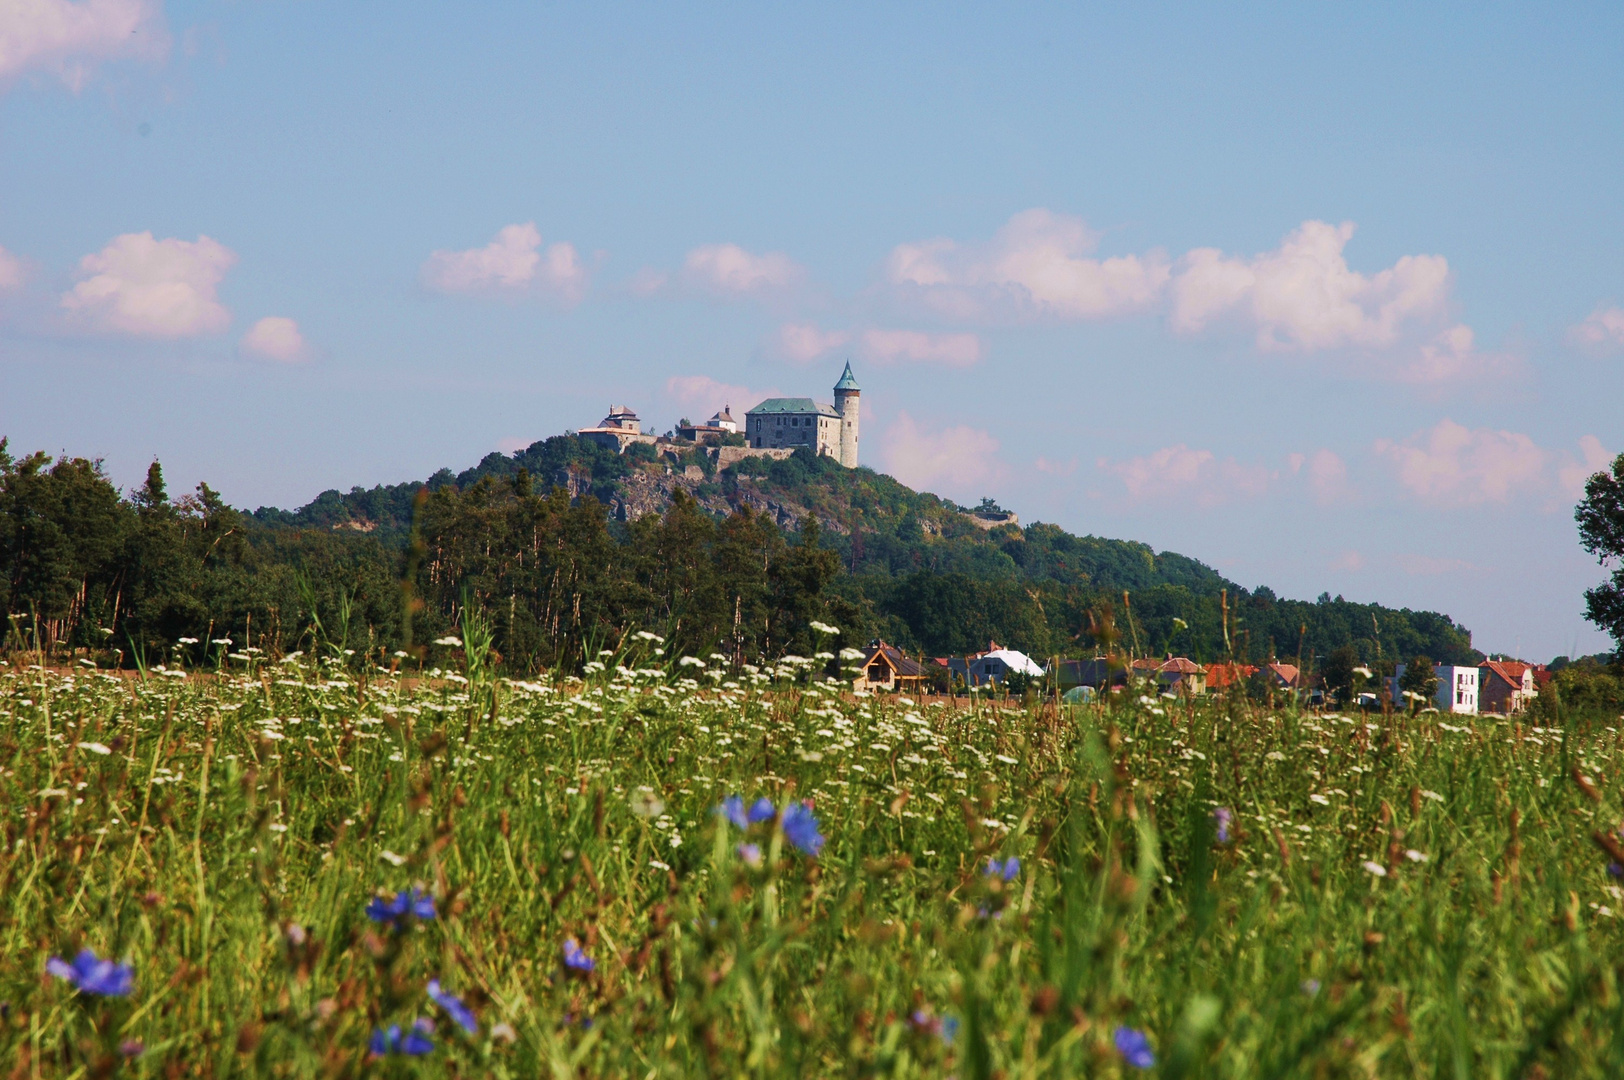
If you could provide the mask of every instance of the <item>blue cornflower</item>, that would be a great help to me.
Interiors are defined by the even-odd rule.
[[[1021,865],[1018,857],[1011,856],[1004,860],[989,859],[986,867],[983,872],[985,876],[996,877],[1007,883],[1011,881],[1019,874]]]
[[[563,945],[564,962],[567,968],[582,972],[592,972],[595,968],[595,962],[582,951],[575,938],[567,938]]]
[[[716,812],[727,819],[730,823],[743,830],[748,827],[748,821],[742,797],[738,795],[730,795],[717,808]]]
[[[716,812],[725,817],[732,825],[745,830],[749,825],[769,821],[776,815],[776,809],[771,800],[764,796],[760,797],[747,809],[741,796],[735,794],[725,799]]]
[[[374,897],[366,907],[365,914],[374,921],[393,926],[400,920],[408,916],[418,920],[430,920],[436,917],[435,902],[433,896],[413,886],[408,890],[402,890],[393,898]]]
[[[1212,815],[1216,825],[1216,838],[1219,843],[1228,843],[1230,839],[1230,824],[1232,820],[1232,813],[1227,807],[1219,807],[1214,810]]]
[[[1156,1059],[1147,1037],[1143,1032],[1124,1026],[1118,1026],[1113,1033],[1113,1040],[1117,1049],[1127,1063],[1135,1068],[1146,1069],[1153,1067]]]
[[[1610,861],[1605,871],[1612,877],[1620,879],[1624,879],[1624,866],[1616,861]]]
[[[427,985],[427,992],[430,998],[445,1011],[455,1022],[471,1035],[477,1035],[479,1028],[478,1022],[472,1010],[460,999],[454,995],[443,990],[438,980],[433,978]]]
[[[71,964],[53,956],[47,959],[46,969],[49,974],[68,981],[81,992],[97,996],[128,996],[133,986],[133,970],[131,966],[118,964],[111,960],[99,960],[93,951],[87,948],[80,951]]]
[[[396,1054],[412,1056],[424,1056],[432,1051],[433,1043],[429,1036],[433,1029],[433,1023],[425,1018],[419,1018],[412,1023],[403,1036],[399,1025],[391,1025],[386,1029],[375,1029],[368,1045],[372,1055],[381,1057]]]
[[[812,811],[799,801],[793,801],[784,808],[781,820],[782,830],[791,843],[805,854],[815,856],[819,854],[825,842],[824,836],[819,832],[817,821]]]
[[[941,1019],[940,1026],[940,1035],[944,1043],[948,1045],[952,1044],[960,1027],[960,1022],[956,1017],[948,1016]]]

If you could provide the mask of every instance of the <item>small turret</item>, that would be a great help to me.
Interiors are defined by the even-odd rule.
[[[840,378],[834,386],[835,407],[840,416],[839,461],[846,468],[855,468],[858,463],[860,387],[854,377],[848,360]]]

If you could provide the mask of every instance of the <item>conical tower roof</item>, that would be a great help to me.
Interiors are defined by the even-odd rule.
[[[845,365],[843,374],[833,388],[835,392],[848,391],[860,391],[860,387],[854,378],[849,361]]]

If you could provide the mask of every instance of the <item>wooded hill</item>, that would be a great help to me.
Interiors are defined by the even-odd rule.
[[[1469,633],[1446,616],[1322,598],[1313,603],[1278,599],[1267,587],[1247,591],[1196,560],[1135,542],[1075,536],[1049,524],[982,529],[960,506],[876,473],[801,454],[778,463],[755,459],[718,474],[702,454],[671,464],[635,449],[620,457],[572,437],[556,437],[513,455],[492,454],[459,475],[443,470],[423,482],[323,494],[299,510],[235,511],[208,488],[171,500],[156,462],[142,487],[124,496],[92,461],[36,455],[14,460],[0,441],[0,602],[6,645],[57,644],[156,659],[187,637],[283,652],[323,639],[356,650],[411,648],[457,630],[466,607],[485,615],[511,671],[576,667],[641,629],[668,637],[667,653],[757,658],[857,645],[879,636],[917,654],[948,655],[985,648],[989,638],[1037,656],[1090,655],[1113,636],[1139,656],[1179,652],[1200,660],[1312,657],[1351,642],[1365,662],[1381,666],[1422,653],[1440,661],[1475,662]],[[816,634],[814,621],[841,627],[838,640]]]
[[[360,531],[392,546],[403,542],[412,520],[413,498],[426,486],[449,509],[484,484],[476,501],[499,505],[522,476],[533,492],[558,486],[576,498],[590,496],[605,506],[612,534],[625,544],[642,518],[666,513],[675,498],[686,497],[702,513],[721,520],[742,510],[767,517],[790,537],[809,516],[818,523],[819,544],[838,555],[840,569],[829,579],[828,592],[845,609],[853,640],[879,636],[911,651],[943,656],[985,648],[989,639],[1039,656],[1090,653],[1097,643],[1089,625],[1113,621],[1124,646],[1146,656],[1178,651],[1202,660],[1236,657],[1305,659],[1351,642],[1366,662],[1383,665],[1422,653],[1442,662],[1476,662],[1469,632],[1441,613],[1398,610],[1323,596],[1315,603],[1279,599],[1267,586],[1248,591],[1197,560],[1130,541],[1075,536],[1051,524],[983,529],[964,508],[867,468],[849,470],[804,452],[782,462],[755,459],[718,474],[706,456],[697,453],[668,467],[643,446],[619,456],[582,440],[560,435],[511,455],[494,453],[458,475],[443,469],[423,483],[325,492],[297,512],[261,508],[253,519],[266,526]]]

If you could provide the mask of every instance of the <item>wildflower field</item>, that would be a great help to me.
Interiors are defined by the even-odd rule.
[[[558,683],[506,680],[479,663],[411,678],[345,659],[264,661],[244,652],[220,671],[54,672],[15,662],[0,669],[0,1066],[8,1076],[770,1076],[1603,1077],[1624,1075],[1624,998],[1620,994],[1620,748],[1616,716],[1536,730],[1507,719],[1316,714],[1125,693],[1100,706],[855,697],[794,661],[764,669],[620,656]]]

